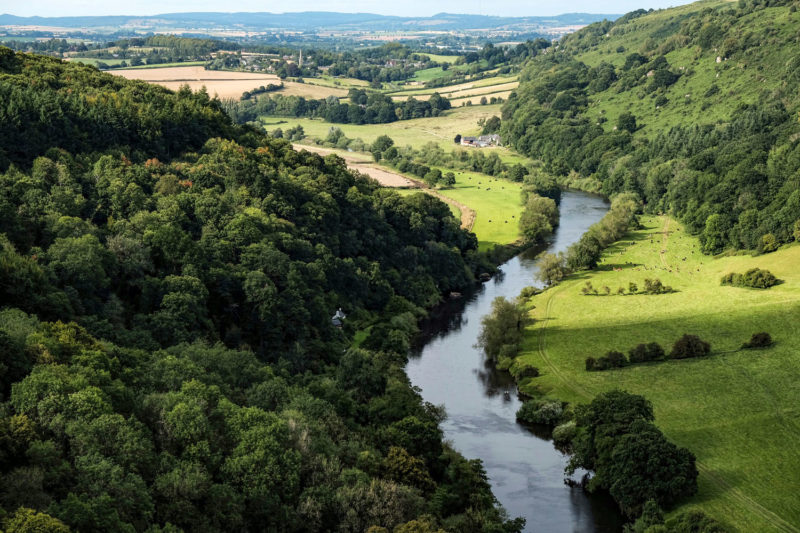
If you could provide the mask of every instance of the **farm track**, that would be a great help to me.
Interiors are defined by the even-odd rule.
[[[775,513],[764,507],[731,484],[711,468],[697,459],[696,464],[699,472],[718,487],[722,491],[730,493],[738,503],[773,526],[778,531],[786,533],[800,533],[800,528],[788,522]],[[593,395],[589,390],[569,379],[563,373],[552,361],[547,354],[546,339],[547,328],[550,317],[555,296],[560,292],[561,288],[551,290],[545,308],[544,316],[541,320],[542,324],[539,329],[538,350],[539,355],[553,373],[566,387],[585,400],[591,400]],[[668,266],[664,257],[668,242],[669,232],[669,217],[666,217],[663,233],[662,247],[660,255],[665,267]],[[779,413],[779,418],[783,419]]]

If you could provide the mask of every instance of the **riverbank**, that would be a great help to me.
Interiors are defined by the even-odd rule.
[[[697,239],[687,234],[680,223],[665,217],[642,217],[642,229],[632,231],[605,251],[596,270],[575,274],[530,300],[536,322],[527,333],[518,362],[538,367],[542,376],[521,380],[520,391],[533,395],[544,394],[575,403],[586,402],[602,391],[618,388],[647,397],[655,406],[656,422],[670,440],[695,452],[700,472],[699,493],[684,507],[699,507],[734,531],[799,531],[800,514],[793,488],[800,469],[800,461],[792,445],[800,435],[800,427],[794,421],[800,393],[800,339],[796,334],[800,311],[800,246],[794,245],[766,255],[714,258],[702,255]],[[599,372],[586,372],[585,358],[602,356],[611,349],[626,352],[639,343],[658,342],[669,351],[674,341],[685,333],[695,334],[712,344],[712,355],[699,359],[654,362]],[[727,272],[742,272],[754,267],[766,268],[784,282],[765,291],[721,286],[720,278]],[[620,286],[628,290],[631,281],[642,288],[645,278],[657,278],[676,291],[671,294],[614,296]],[[737,350],[756,331],[768,331],[777,343],[767,350]],[[582,289],[587,281],[602,294],[608,285],[612,296],[585,296]]]
[[[510,374],[486,365],[482,351],[475,346],[480,329],[480,319],[490,311],[492,300],[497,297],[513,298],[525,287],[536,283],[538,250],[530,250],[516,256],[501,266],[496,278],[458,299],[446,302],[434,311],[429,319],[424,321],[419,341],[412,350],[406,371],[412,384],[420,388],[424,401],[445,407],[447,418],[441,425],[445,436],[466,458],[482,460],[495,495],[512,516],[523,516],[528,520],[526,531],[615,533],[620,531],[623,521],[611,500],[598,495],[588,495],[580,489],[564,485],[564,473],[567,457],[554,448],[547,435],[536,434],[516,421],[515,414],[521,403],[513,393],[506,396],[505,391],[513,391],[514,384]],[[552,252],[564,251],[607,212],[608,204],[596,196],[566,190],[561,203],[561,222],[549,244],[548,250]]]

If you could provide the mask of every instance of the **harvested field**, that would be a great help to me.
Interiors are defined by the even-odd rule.
[[[305,150],[324,156],[332,154],[336,154],[345,160],[349,168],[369,176],[377,181],[382,185],[386,187],[419,187],[418,183],[401,175],[371,163],[371,159],[366,155],[308,145],[293,144],[293,148],[298,151]]]
[[[208,93],[213,96],[215,94],[221,98],[237,98],[244,92],[271,83],[280,83],[278,76],[254,73],[206,70],[201,66],[190,66],[188,67],[175,67],[152,69],[132,69],[116,70],[111,73],[130,79],[140,80],[161,85],[172,90],[177,90],[184,85],[188,85],[195,92],[205,85]]]
[[[269,74],[227,71],[206,70],[201,66],[176,67],[145,69],[126,69],[116,70],[111,73],[130,79],[135,79],[157,84],[172,90],[179,90],[181,86],[188,84],[194,92],[204,86],[210,95],[216,95],[221,98],[239,98],[242,93],[264,85],[282,83],[279,77]],[[284,89],[278,92],[282,94],[300,96],[317,99],[332,95],[343,97],[347,95],[347,88],[328,87],[314,84],[284,81]]]

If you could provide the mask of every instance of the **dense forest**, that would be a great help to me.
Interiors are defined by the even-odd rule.
[[[644,202],[647,213],[672,212],[700,237],[705,253],[717,253],[729,248],[756,249],[765,252],[793,239],[800,220],[800,145],[797,96],[800,85],[797,30],[800,24],[796,0],[741,0],[737,3],[698,3],[674,11],[635,11],[613,22],[598,22],[561,40],[558,45],[528,61],[520,88],[503,107],[502,138],[520,152],[544,161],[548,170],[566,184],[578,185],[610,195],[625,191],[636,193]]]
[[[442,410],[423,403],[402,370],[417,320],[448,291],[465,287],[489,266],[478,252],[475,236],[461,229],[445,204],[424,194],[405,198],[347,170],[342,159],[292,151],[287,142],[232,124],[218,103],[203,93],[177,92],[102,74],[93,68],[0,48],[0,155],[0,303],[0,521],[8,531],[364,531],[374,525],[373,531],[520,531],[522,522],[508,519],[496,504],[480,461],[467,461],[441,441]],[[337,326],[330,318],[338,308],[346,315]]]

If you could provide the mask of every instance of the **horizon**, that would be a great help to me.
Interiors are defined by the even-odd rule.
[[[547,17],[574,14],[621,14],[640,9],[659,9],[688,4],[689,0],[614,0],[603,4],[602,11],[596,11],[596,3],[589,0],[569,0],[557,3],[530,3],[517,0],[502,0],[490,3],[485,0],[469,0],[469,7],[465,2],[456,0],[439,0],[433,3],[420,0],[411,0],[401,4],[377,4],[370,0],[337,0],[322,2],[318,0],[299,0],[297,11],[273,11],[257,0],[245,0],[236,4],[242,8],[231,11],[224,10],[225,5],[217,0],[172,0],[165,8],[164,3],[153,0],[135,0],[122,6],[90,1],[60,2],[53,0],[34,0],[24,4],[19,11],[1,13],[5,15],[29,18],[33,17],[48,18],[117,16],[128,17],[152,17],[162,15],[201,13],[267,13],[277,15],[317,12],[349,14],[370,14],[386,16],[427,18],[440,14],[450,14],[497,17]]]

